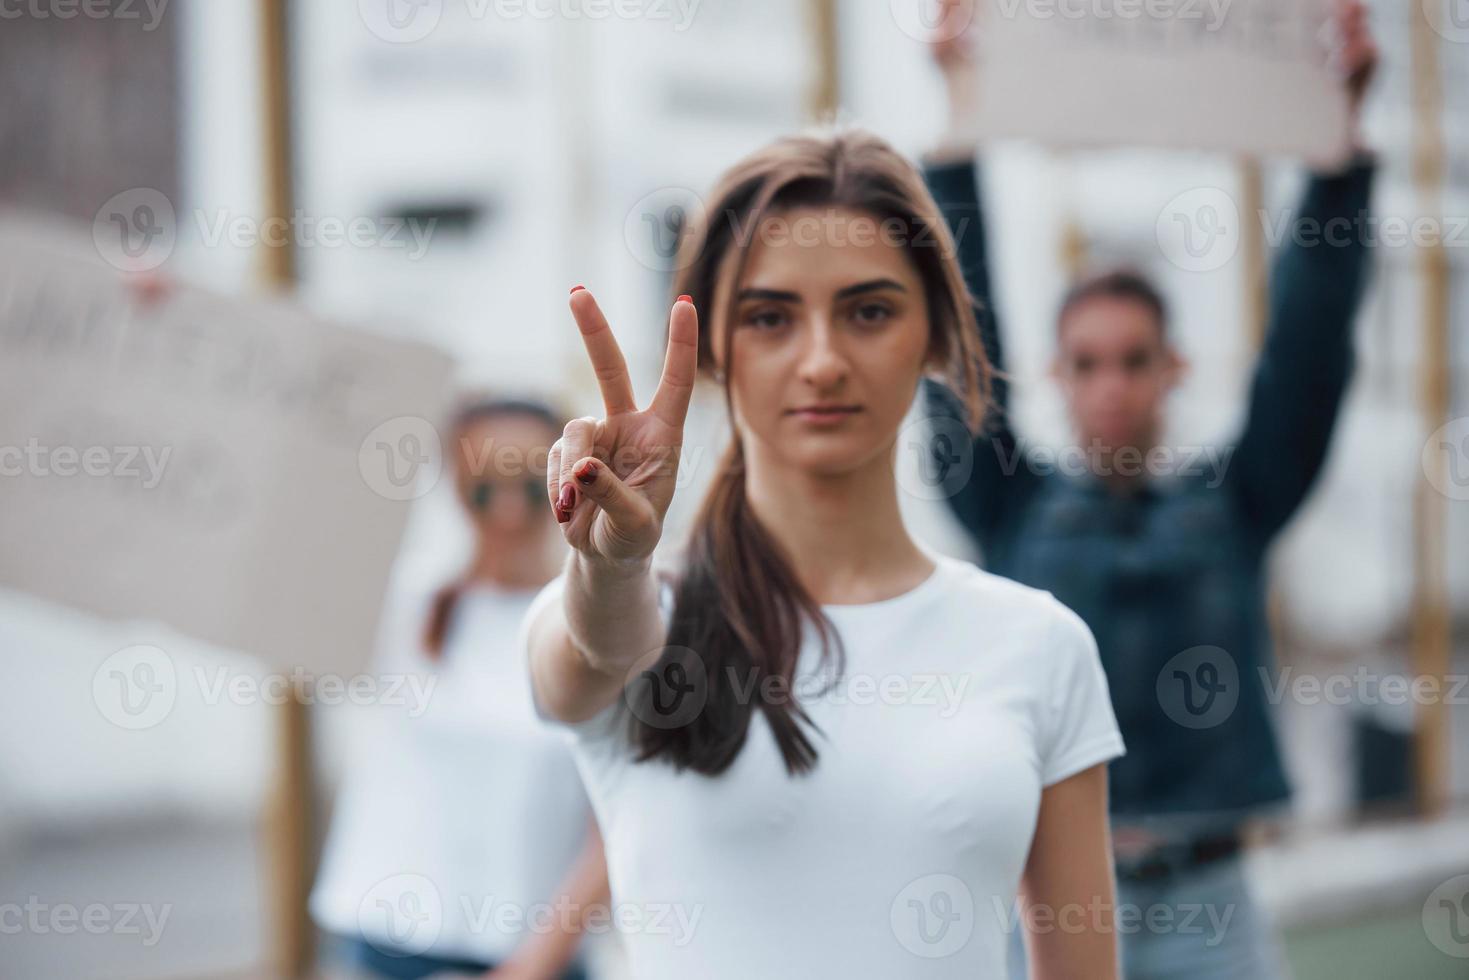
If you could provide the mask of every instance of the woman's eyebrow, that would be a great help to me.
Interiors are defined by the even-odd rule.
[[[758,288],[746,288],[738,294],[737,301],[758,300],[799,303],[802,299],[797,292]]]
[[[844,287],[836,293],[835,298],[842,299],[855,295],[882,290],[893,290],[907,292],[906,287],[897,281],[887,278],[881,278]]]
[[[873,291],[886,290],[907,291],[905,286],[895,280],[888,278],[880,278],[851,285],[838,290],[834,298],[841,299]],[[737,301],[761,300],[797,303],[801,302],[801,297],[797,292],[760,288],[746,288],[738,294]]]

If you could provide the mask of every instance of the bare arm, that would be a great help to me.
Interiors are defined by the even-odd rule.
[[[563,974],[572,962],[590,911],[607,903],[610,898],[603,842],[594,820],[589,819],[588,838],[578,859],[549,902],[554,909],[566,908],[570,915],[557,918],[553,929],[535,934],[521,945],[509,960],[486,974],[486,980],[553,980]]]
[[[696,371],[698,324],[694,305],[684,297],[673,306],[663,377],[649,409],[637,410],[626,365],[610,327],[590,293],[581,288],[572,294],[570,304],[602,392],[607,417],[573,419],[550,451],[547,481],[548,496],[570,546],[562,602],[548,604],[528,627],[531,678],[537,700],[552,717],[574,723],[594,716],[618,697],[628,673],[643,655],[662,647],[666,636],[651,561],[674,490],[686,416]]]
[[[1021,900],[1027,911],[1026,920],[1046,924],[1028,936],[1032,980],[1116,980],[1120,976],[1114,915],[1116,900],[1107,817],[1106,764],[1099,764],[1044,789],[1037,825],[1022,883]]]

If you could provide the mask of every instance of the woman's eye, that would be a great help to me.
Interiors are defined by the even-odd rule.
[[[776,309],[755,310],[746,316],[744,322],[749,325],[763,329],[773,329],[782,326],[785,322],[785,318],[782,312]]]
[[[891,308],[885,304],[873,302],[860,305],[853,311],[853,318],[858,322],[865,325],[876,325],[884,322],[894,314]]]

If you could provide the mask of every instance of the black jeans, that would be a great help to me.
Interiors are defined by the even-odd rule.
[[[340,958],[344,966],[364,974],[389,980],[417,980],[441,972],[455,972],[477,977],[493,968],[495,963],[422,955],[398,956],[385,953],[361,937],[337,937],[340,947]],[[562,980],[587,980],[587,974],[579,963],[574,963],[562,975]]]

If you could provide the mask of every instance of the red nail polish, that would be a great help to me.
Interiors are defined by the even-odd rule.
[[[693,303],[692,296],[685,294],[678,297],[678,302],[686,302],[691,304]]]
[[[558,522],[563,524],[569,522],[571,518],[570,514],[563,510],[558,505],[555,509],[555,515]]]
[[[582,285],[574,285],[570,291],[572,295],[573,294],[578,291],[586,289],[586,287]]]
[[[560,492],[558,499],[558,507],[569,514],[574,509],[575,503],[575,491],[571,484],[564,484]]]
[[[585,486],[591,485],[595,481],[596,475],[596,466],[595,462],[590,460],[583,463],[581,467],[573,471],[574,475],[579,483]]]

